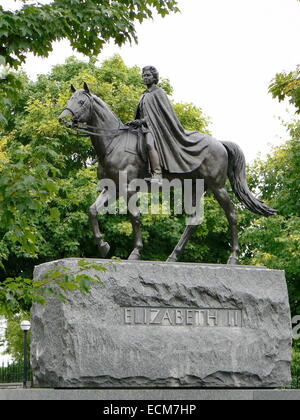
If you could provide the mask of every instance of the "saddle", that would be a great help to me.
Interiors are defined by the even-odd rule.
[[[131,153],[140,156],[144,162],[148,162],[148,156],[146,146],[145,135],[142,130],[137,129],[131,130],[130,129],[126,132],[125,147],[125,152]]]
[[[119,134],[111,136],[105,151],[105,156],[109,156],[113,151],[117,153],[121,153],[125,152],[140,156],[145,163],[148,164],[148,155],[146,146],[145,135],[143,131],[139,129],[128,127],[128,129],[122,129]]]

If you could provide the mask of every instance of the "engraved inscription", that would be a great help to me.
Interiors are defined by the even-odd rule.
[[[242,310],[229,309],[195,308],[172,308],[132,307],[130,308],[124,308],[124,323],[127,325],[149,325],[172,326],[183,326],[206,327],[242,327]]]

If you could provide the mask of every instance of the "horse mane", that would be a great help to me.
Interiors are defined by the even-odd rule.
[[[94,94],[90,94],[90,95],[98,105],[99,105],[103,108],[108,108],[107,104],[95,95]]]
[[[95,95],[93,94],[91,94],[91,96],[97,105],[98,105],[103,109],[104,109],[110,113],[121,123],[122,123],[120,119],[110,108],[104,101]],[[102,115],[99,116],[102,117]]]

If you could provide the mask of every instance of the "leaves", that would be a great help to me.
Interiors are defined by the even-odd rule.
[[[262,199],[267,201],[274,208],[278,210],[278,215],[268,219],[260,218],[252,218],[250,225],[242,234],[242,242],[247,249],[246,258],[248,262],[273,268],[285,270],[286,277],[288,285],[290,302],[292,314],[300,314],[300,269],[299,260],[300,238],[300,174],[299,170],[300,164],[300,121],[296,118],[286,125],[290,138],[278,147],[274,147],[265,161],[257,160],[251,169],[251,178],[254,186],[260,193]],[[294,72],[277,74],[270,87],[270,92],[281,101],[286,97],[290,98],[290,102],[295,105],[298,113],[300,109],[300,85],[299,68]]]
[[[277,73],[273,79],[269,87],[269,92],[272,94],[273,98],[277,98],[280,102],[287,98],[289,99],[290,104],[294,105],[296,109],[296,113],[300,113],[300,66],[297,66],[296,71]]]
[[[1,56],[0,52],[0,128],[4,125],[9,125],[11,117],[11,109],[20,99],[24,86],[27,81],[27,77],[22,73],[17,74],[5,68],[6,60]]]
[[[104,285],[99,275],[95,273],[92,276],[90,271],[105,272],[106,268],[102,264],[85,260],[80,258],[77,262],[77,269],[70,269],[66,267],[58,267],[49,270],[42,275],[40,279],[34,281],[31,279],[20,276],[15,278],[6,278],[0,285],[0,306],[2,314],[18,313],[25,309],[29,311],[32,303],[45,304],[47,298],[52,297],[59,299],[65,303],[68,293],[77,290],[83,293],[88,293],[94,283],[103,287]]]
[[[17,314],[6,314],[6,321],[7,325],[5,330],[5,334],[4,338],[5,338],[6,347],[5,354],[9,354],[14,360],[19,361],[23,359],[24,334],[20,327],[21,321],[25,319],[30,319],[30,314],[26,311],[22,311]],[[27,334],[28,334],[27,347],[28,355],[30,352],[30,329]]]
[[[30,52],[45,57],[52,51],[52,43],[63,38],[67,38],[74,49],[86,55],[93,56],[99,54],[105,42],[112,40],[120,46],[129,41],[136,41],[135,22],[142,22],[146,19],[151,18],[154,10],[163,17],[172,12],[178,12],[177,1],[171,0],[162,0],[158,1],[148,0],[116,0],[112,2],[108,0],[86,0],[82,8],[82,2],[77,0],[53,0],[50,4],[43,5],[26,4],[20,10],[13,12],[7,11],[0,7],[0,54],[9,66],[16,68],[25,61],[25,53]]]
[[[174,105],[174,109],[179,118],[180,122],[187,131],[195,131],[204,132],[210,134],[207,127],[209,121],[208,117],[204,115],[201,109],[196,107],[192,103],[185,104],[187,103],[178,103]]]
[[[26,53],[30,52],[41,57],[47,57],[52,50],[52,42],[67,38],[74,49],[89,57],[97,56],[101,51],[105,43],[111,40],[120,46],[127,42],[137,41],[135,29],[135,22],[141,22],[152,17],[152,11],[156,10],[159,15],[164,16],[172,12],[178,12],[177,1],[173,0],[162,0],[158,1],[148,0],[116,0],[112,2],[108,0],[85,0],[83,8],[80,0],[54,0],[49,4],[25,4],[21,9],[14,12],[5,9],[0,5],[0,125],[9,123],[11,112],[3,112],[3,108],[14,104],[22,87],[22,83],[19,77],[9,70],[17,68],[26,61]],[[5,70],[6,65],[9,69]]]

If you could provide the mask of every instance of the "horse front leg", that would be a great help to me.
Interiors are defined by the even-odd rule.
[[[194,225],[190,224],[191,225],[187,225],[179,241],[170,255],[167,259],[166,261],[169,262],[176,262],[181,255],[187,243],[190,239],[192,236],[198,225]]]
[[[135,208],[131,208],[129,199],[132,203],[132,198],[136,198],[136,192],[132,193],[128,192],[128,199],[127,206],[129,213],[129,217],[132,225],[134,237],[134,248],[130,254],[128,258],[130,260],[139,260],[140,258],[140,251],[142,250],[143,246],[141,227],[140,218],[140,213],[138,209],[133,206]],[[133,201],[136,202],[136,200]]]
[[[90,206],[89,211],[89,215],[92,226],[94,237],[98,247],[101,258],[105,258],[109,251],[110,247],[108,243],[102,240],[102,235],[100,231],[97,215],[100,211],[105,205],[108,201],[110,197],[109,191],[107,189],[103,189],[102,191],[94,203]]]

